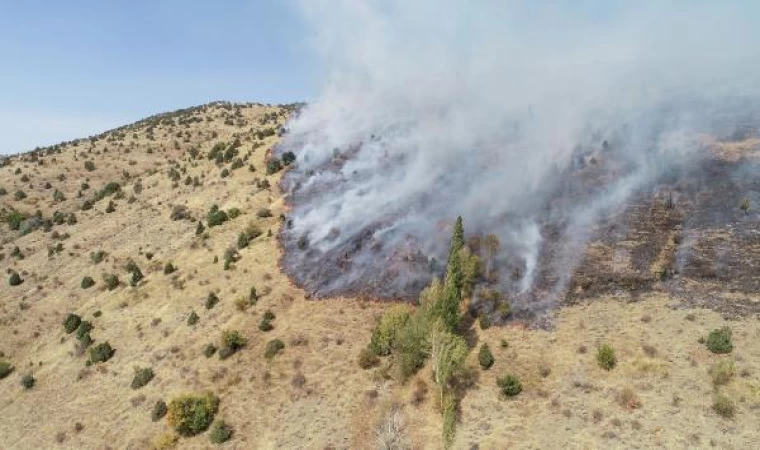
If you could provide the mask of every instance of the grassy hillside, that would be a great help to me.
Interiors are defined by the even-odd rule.
[[[96,136],[5,159],[0,171],[0,362],[0,440],[3,448],[375,448],[380,435],[391,433],[409,448],[441,448],[441,414],[429,367],[404,383],[395,380],[385,361],[372,369],[362,370],[357,361],[378,319],[391,305],[352,299],[311,300],[279,271],[277,234],[286,209],[277,187],[281,173],[268,155],[294,106],[217,103],[157,116]],[[467,363],[470,369],[459,411],[455,448],[546,448],[689,447],[752,448],[760,438],[760,332],[756,318],[737,315],[729,322],[712,310],[687,308],[685,302],[654,293],[630,302],[628,296],[587,298],[556,312],[552,331],[532,330],[518,323],[483,330],[474,324]],[[191,437],[177,432],[172,399],[210,391],[219,401],[214,420],[223,420],[233,432],[228,442],[216,444],[225,434],[213,426]],[[704,342],[711,330],[730,326],[733,351],[716,355]],[[501,397],[495,379],[508,373],[519,376],[524,390],[516,397]],[[612,345],[618,361],[610,371],[597,363],[597,349],[604,344]],[[477,349],[487,342],[496,360],[490,370],[479,367]],[[64,323],[71,313],[92,324],[67,333]],[[158,401],[168,403],[168,417],[151,417]],[[236,330],[242,339],[225,348],[222,336]],[[741,302],[757,302],[759,297],[741,294]]]

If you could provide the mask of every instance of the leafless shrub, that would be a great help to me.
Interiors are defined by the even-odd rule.
[[[396,450],[409,448],[404,430],[405,426],[402,413],[399,408],[393,407],[384,418],[376,430],[376,441],[378,450]]]

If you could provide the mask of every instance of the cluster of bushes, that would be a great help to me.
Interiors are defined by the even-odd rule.
[[[227,213],[219,208],[218,205],[213,205],[207,215],[207,223],[210,228],[221,225],[230,219]]]
[[[168,424],[178,433],[183,436],[194,436],[208,429],[212,422],[218,409],[219,403],[219,399],[212,392],[206,392],[202,394],[191,394],[183,395],[171,400],[168,405],[168,410],[166,415]]]
[[[99,344],[89,350],[89,358],[86,365],[88,365],[100,362],[105,362],[109,360],[113,355],[115,351],[110,345],[106,340],[106,342]]]
[[[262,235],[263,233],[260,228],[253,224],[250,224],[246,229],[239,234],[237,244],[237,249],[242,249],[247,247],[251,241]]]
[[[466,341],[458,334],[461,316],[460,307],[462,299],[470,294],[475,280],[479,275],[480,260],[465,246],[463,225],[461,217],[456,220],[452,236],[445,278],[435,280],[421,294],[419,307],[413,315],[406,305],[399,305],[387,311],[374,329],[367,350],[360,354],[359,363],[364,367],[371,367],[377,363],[370,353],[377,357],[390,355],[401,379],[405,380],[414,374],[430,359],[432,363],[434,381],[438,384],[444,422],[443,436],[447,446],[451,445],[454,433],[457,393],[453,386],[454,379],[464,374],[464,362],[468,352]],[[488,360],[489,350],[486,346],[483,352],[483,362],[488,368],[493,362]]]

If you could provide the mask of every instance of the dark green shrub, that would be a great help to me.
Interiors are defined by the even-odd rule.
[[[233,354],[246,345],[247,341],[237,330],[224,330],[222,336],[221,345],[219,351],[220,359],[225,359]]]
[[[211,442],[216,444],[220,444],[225,442],[229,440],[232,436],[233,432],[232,428],[223,421],[217,419],[212,426],[209,436]]]
[[[176,271],[178,269],[170,262],[169,262],[165,265],[164,270],[164,274],[168,275]]]
[[[82,289],[87,289],[95,285],[95,282],[92,277],[86,276],[82,278],[81,283],[80,285]]]
[[[279,339],[275,339],[267,342],[264,355],[266,359],[271,359],[284,350],[285,346],[284,342]]]
[[[110,213],[115,212],[115,202],[114,204],[113,200],[110,200],[105,210],[105,213]]]
[[[207,344],[204,348],[203,352],[204,356],[208,358],[212,357],[216,352],[217,351],[217,347],[212,344]]]
[[[93,325],[88,321],[81,321],[76,331],[76,337],[83,347],[88,347],[92,342],[90,332],[93,328]]]
[[[213,205],[207,215],[207,223],[210,228],[221,225],[225,222],[229,220],[227,213],[219,209],[217,205]]]
[[[100,264],[98,263],[102,262],[106,255],[107,255],[105,251],[99,250],[99,251],[90,253],[90,257],[91,261],[95,264]]]
[[[209,391],[199,395],[188,394],[171,400],[168,406],[167,419],[168,424],[176,431],[183,436],[192,436],[200,433],[206,430],[211,424],[218,409],[219,399]]]
[[[14,368],[9,362],[2,360],[0,360],[0,379],[3,379],[10,375],[14,370]]]
[[[266,332],[270,331],[274,328],[271,322],[276,318],[275,314],[271,310],[267,310],[262,317],[259,326],[259,330]]]
[[[82,211],[86,211],[92,209],[93,207],[93,202],[90,200],[85,200],[82,205],[81,209]]]
[[[58,202],[62,202],[65,201],[65,195],[60,191],[56,189],[54,192],[53,197],[54,201]]]
[[[153,422],[156,422],[164,417],[167,413],[167,404],[162,400],[158,400],[154,406],[151,412],[151,418]]]
[[[205,305],[206,309],[211,309],[220,301],[218,297],[212,291],[208,296],[206,300]]]
[[[270,175],[274,174],[278,172],[282,169],[282,165],[280,160],[274,157],[272,157],[267,161],[266,166],[266,175]]]
[[[191,312],[188,316],[187,321],[187,325],[192,326],[196,324],[199,320],[199,317],[195,311],[191,311]]]
[[[95,201],[98,201],[106,197],[114,194],[120,191],[121,187],[118,182],[110,182],[100,190],[95,196]]]
[[[721,327],[723,328],[712,330],[709,334],[705,343],[708,349],[713,353],[720,354],[730,353],[733,349],[732,338],[732,330],[728,327]]]
[[[101,343],[90,349],[89,354],[89,363],[93,364],[95,363],[108,361],[113,355],[115,352],[107,341],[103,343]]]
[[[24,191],[20,190],[19,190],[14,193],[14,198],[16,201],[20,201],[26,198],[27,196],[27,195]]]
[[[74,213],[72,212],[67,216],[66,223],[69,225],[73,225],[77,224],[77,219]]]
[[[131,389],[138,389],[148,384],[154,377],[154,373],[152,368],[135,368],[135,373],[131,385]]]
[[[610,370],[616,366],[617,360],[614,349],[608,344],[604,344],[598,349],[596,357],[598,363],[600,367],[606,370]]]
[[[271,210],[267,208],[262,208],[258,210],[256,214],[258,218],[269,218],[273,216]]]
[[[478,360],[480,365],[483,370],[489,369],[495,362],[494,357],[487,343],[483,343],[479,351],[478,356]]]
[[[114,289],[119,286],[119,279],[117,275],[113,274],[107,274],[109,275],[105,275],[104,280],[109,291]]]
[[[358,362],[359,366],[363,369],[369,369],[378,365],[380,361],[377,355],[373,351],[368,348],[363,348],[360,352],[358,358]]]
[[[202,222],[199,220],[196,227],[195,234],[197,236],[198,236],[202,235],[205,230],[205,228]]]
[[[522,386],[521,382],[517,376],[510,374],[497,378],[497,384],[502,394],[508,397],[516,396],[522,392]]]
[[[65,319],[63,323],[66,333],[70,334],[77,330],[80,325],[81,321],[81,317],[76,314],[69,313]]]
[[[240,215],[241,211],[237,208],[233,207],[228,210],[227,213],[230,219],[234,219],[238,217]]]
[[[138,285],[139,283],[144,277],[140,269],[136,267],[136,270],[132,271],[131,274],[131,278],[130,285],[134,287]]]
[[[249,303],[254,306],[257,302],[259,298],[257,291],[255,287],[251,287],[249,294]]]
[[[15,247],[14,247],[10,254],[10,256],[18,259],[23,259],[24,257],[19,247],[17,246]]]
[[[87,171],[93,171],[96,169],[95,165],[93,161],[85,161],[84,166]]]
[[[12,272],[9,278],[9,285],[12,286],[17,286],[23,283],[24,280],[22,279],[18,273],[14,271],[15,272]]]
[[[29,390],[33,388],[36,382],[35,378],[30,374],[27,374],[22,377],[21,383],[25,390]]]
[[[293,152],[289,151],[282,154],[282,163],[286,166],[290,165],[290,164],[296,160],[296,156]]]

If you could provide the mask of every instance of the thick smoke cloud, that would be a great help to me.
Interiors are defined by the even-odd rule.
[[[495,233],[503,243],[496,267],[502,269],[520,267],[514,276],[501,276],[500,287],[516,296],[532,291],[548,229],[559,229],[562,244],[549,263],[556,276],[543,304],[561,294],[598,218],[614,213],[629,197],[674,171],[685,170],[706,155],[699,136],[715,132],[718,118],[741,113],[758,88],[758,50],[757,6],[710,2],[636,2],[634,7],[605,2],[558,2],[543,6],[513,2],[310,0],[299,5],[313,33],[309,40],[321,65],[315,69],[323,81],[321,93],[290,123],[280,151],[294,150],[299,161],[283,182],[293,207],[287,232],[285,266],[298,280],[324,295],[345,293],[382,278],[373,295],[405,297],[425,283],[445,259],[450,222],[458,215],[463,216],[468,234]],[[568,181],[574,171],[598,160],[606,162],[604,182],[589,186]],[[410,267],[392,271],[398,259],[408,262]],[[583,195],[566,194],[582,187]]]

